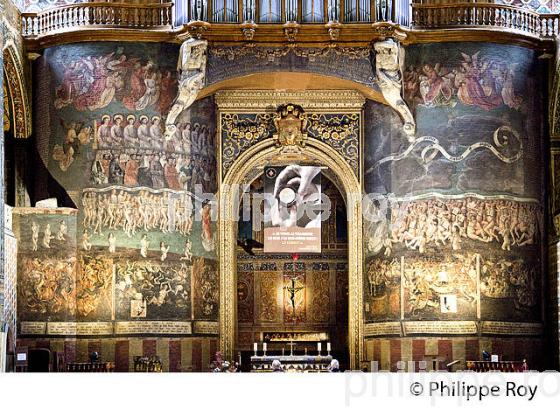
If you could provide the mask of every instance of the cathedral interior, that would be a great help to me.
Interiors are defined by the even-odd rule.
[[[0,372],[271,372],[279,364],[286,372],[328,372],[335,360],[341,371],[486,371],[559,370],[559,314],[560,160],[560,70],[557,43],[560,27],[560,4],[555,0],[197,0],[158,1],[0,0],[0,54],[3,136],[0,146],[0,243]],[[317,217],[296,225],[291,213],[312,190],[326,199]],[[273,192],[277,207],[255,200]],[[302,243],[279,234],[294,229]],[[298,174],[285,185],[278,181],[289,172]],[[280,219],[281,202],[291,214]]]

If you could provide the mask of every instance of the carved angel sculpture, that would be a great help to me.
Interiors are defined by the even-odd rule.
[[[403,78],[401,65],[404,60],[404,50],[392,39],[374,43],[375,57],[375,66],[376,80],[387,103],[400,114],[404,122],[403,129],[409,141],[413,142],[415,139],[416,126],[414,118],[409,108],[402,97]]]
[[[175,123],[178,116],[185,110],[189,108],[196,99],[199,92],[204,86],[207,56],[206,54],[207,48],[207,41],[190,38],[182,44],[178,61],[178,71],[180,72],[179,89],[178,95],[166,119],[166,138],[174,133],[176,128]]]

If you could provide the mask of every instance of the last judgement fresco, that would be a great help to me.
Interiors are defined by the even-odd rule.
[[[539,130],[541,95],[538,87],[531,87],[532,74],[538,70],[532,51],[512,46],[484,46],[467,43],[413,46],[408,48],[403,77],[404,97],[414,112],[417,124],[416,139],[410,143],[399,129],[399,117],[382,107],[368,103],[374,115],[366,118],[365,131],[372,144],[366,147],[364,170],[366,191],[374,195],[368,203],[364,225],[364,248],[366,260],[364,274],[365,311],[366,321],[409,320],[475,320],[541,322],[541,285],[543,220],[542,176],[536,171],[541,151]]]
[[[70,260],[59,258],[56,252],[49,255],[53,260],[35,258],[33,249],[23,249],[28,273],[33,279],[22,293],[21,303],[27,304],[28,320],[66,319],[72,317],[81,322],[116,321],[169,321],[217,320],[218,304],[218,276],[216,270],[216,225],[211,219],[211,203],[204,199],[204,194],[216,192],[216,173],[214,104],[211,97],[197,102],[178,116],[173,134],[165,134],[165,120],[177,94],[177,46],[103,43],[50,48],[36,63],[36,69],[43,74],[40,87],[46,91],[39,98],[41,108],[45,113],[45,123],[38,134],[40,153],[51,174],[70,195],[79,210],[67,232],[74,257]],[[49,289],[63,299],[53,307],[46,303],[49,295],[42,283],[48,284],[54,280],[49,272],[57,265],[69,266],[56,275],[67,274],[68,280],[56,279],[64,289]],[[46,250],[42,243],[45,223],[20,220],[19,226],[38,230],[38,252]],[[53,245],[58,245],[59,221],[53,217],[50,227]],[[158,333],[158,328],[143,327],[145,332]],[[42,304],[51,306],[46,311]],[[37,236],[30,231],[31,239]]]
[[[358,84],[353,92],[368,91],[362,110],[351,111],[321,100],[319,110],[305,108],[307,133],[313,147],[323,144],[338,153],[349,166],[349,178],[337,178],[342,193],[351,175],[372,199],[365,202],[362,229],[362,283],[349,276],[348,258],[354,238],[347,238],[346,213],[336,208],[336,231],[345,239],[317,255],[303,255],[299,263],[287,262],[288,256],[237,253],[237,318],[240,350],[252,347],[258,332],[290,327],[298,330],[329,329],[334,341],[348,344],[348,323],[352,327],[359,311],[365,326],[361,346],[390,335],[489,336],[485,323],[507,324],[501,334],[514,337],[517,328],[543,323],[545,209],[545,187],[541,161],[543,149],[543,94],[537,80],[543,63],[532,49],[508,45],[464,42],[402,45],[389,40],[376,47],[314,49],[302,47],[218,47],[209,43],[196,72],[198,89],[259,72],[271,72],[279,82],[283,72],[329,76]],[[77,210],[25,208],[14,217],[14,230],[21,245],[18,251],[18,332],[26,337],[77,336],[101,335],[112,340],[159,336],[205,338],[205,354],[216,351],[220,308],[219,244],[212,203],[205,194],[218,192],[218,178],[223,178],[246,151],[277,133],[273,106],[258,112],[249,107],[220,111],[210,91],[195,101],[196,93],[189,93],[189,107],[182,111],[176,100],[180,83],[192,73],[177,61],[180,45],[107,42],[49,47],[33,62],[37,152],[54,181],[43,181],[42,193],[59,184]],[[258,236],[252,220],[243,233]],[[474,325],[466,330],[448,327],[468,322]],[[198,341],[188,341],[188,345],[200,355]]]

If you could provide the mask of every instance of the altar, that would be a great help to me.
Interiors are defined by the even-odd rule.
[[[272,372],[272,362],[276,360],[280,361],[282,369],[286,372],[311,373],[328,372],[330,363],[333,358],[331,355],[321,356],[317,355],[278,355],[266,356],[251,356],[251,372]]]

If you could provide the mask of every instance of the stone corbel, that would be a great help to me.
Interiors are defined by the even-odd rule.
[[[379,87],[383,96],[387,102],[394,110],[398,112],[404,122],[403,126],[403,130],[409,142],[415,141],[416,127],[415,120],[410,109],[402,97],[403,79],[404,49],[398,42],[391,38],[385,40],[373,43],[374,53],[374,58],[371,59],[375,74],[375,80]]]
[[[185,110],[189,108],[196,99],[200,90],[204,87],[206,70],[208,41],[193,38],[189,38],[181,45],[177,67],[180,74],[178,95],[166,119],[166,137],[172,135],[176,130],[176,121],[179,115]]]

